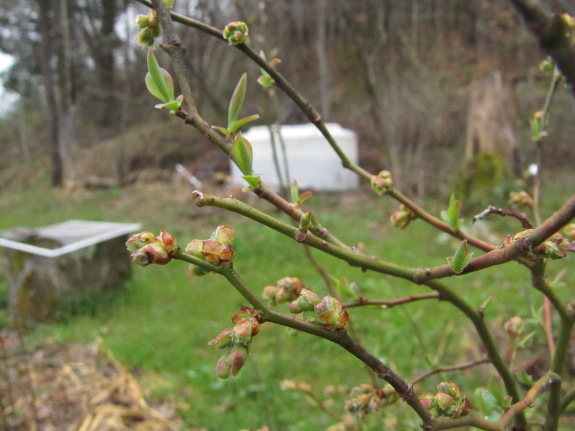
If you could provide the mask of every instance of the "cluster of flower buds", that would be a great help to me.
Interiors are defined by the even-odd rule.
[[[233,328],[227,328],[222,331],[212,340],[208,344],[222,349],[226,349],[226,353],[220,358],[215,368],[216,374],[220,379],[225,379],[231,376],[234,377],[238,374],[248,357],[248,348],[253,338],[259,331],[259,324],[261,317],[259,313],[251,308],[242,306],[241,311],[232,317]]]
[[[504,324],[504,330],[508,333],[510,337],[514,339],[520,337],[524,332],[524,321],[520,316],[515,316],[510,319]]]
[[[411,221],[416,219],[416,215],[408,208],[405,205],[401,204],[398,210],[393,212],[390,216],[390,220],[393,226],[401,229],[405,229]]]
[[[230,22],[223,30],[223,36],[225,40],[227,40],[230,45],[237,45],[242,44],[247,42],[248,38],[249,31],[248,26],[243,22],[239,21]]]
[[[295,300],[305,286],[302,283],[298,278],[292,277],[284,277],[276,282],[276,286],[266,286],[263,290],[262,295],[265,301],[271,305],[276,305],[280,303],[289,302]]]
[[[437,389],[437,393],[423,393],[419,398],[423,405],[435,416],[444,416],[456,418],[468,414],[471,408],[471,404],[469,400],[466,396],[461,397],[461,391],[457,384],[450,381],[445,381],[438,384]]]
[[[156,236],[151,232],[145,231],[134,235],[129,238],[126,243],[128,250],[132,251],[131,255],[134,263],[143,266],[154,264],[164,265],[170,262],[174,255],[179,249],[176,239],[173,235],[165,231],[161,231],[160,235]]]
[[[509,200],[510,204],[519,208],[529,208],[533,207],[534,203],[533,199],[528,193],[524,191],[518,192],[510,192],[509,196]]]
[[[536,254],[547,258],[556,259],[565,258],[568,251],[575,251],[575,242],[570,238],[575,232],[575,227],[571,224],[565,227],[562,231],[554,234],[532,251]],[[504,246],[507,246],[529,234],[534,229],[527,229],[527,230],[519,232],[513,235],[508,235],[504,240]]]
[[[389,171],[383,170],[377,175],[371,176],[371,187],[378,195],[382,195],[388,192],[393,189],[393,182],[391,174]]]
[[[385,395],[382,390],[363,383],[362,385],[352,388],[350,396],[351,398],[345,401],[346,410],[356,417],[360,418],[370,413],[377,411],[381,405],[383,399]]]
[[[332,330],[344,328],[349,318],[347,310],[343,309],[341,302],[337,299],[331,296],[326,296],[322,298],[311,290],[303,288],[300,292],[298,297],[288,304],[291,313],[296,314],[301,314],[303,318],[310,320],[311,322]]]
[[[208,240],[193,239],[185,248],[186,253],[201,259],[213,265],[222,265],[227,264],[233,260],[234,254],[232,245],[235,233],[232,227],[228,225],[219,225],[213,232]],[[204,270],[192,264],[189,271],[194,275],[202,275],[206,273]]]
[[[144,46],[153,46],[155,38],[161,35],[162,30],[161,25],[156,15],[156,11],[152,9],[149,15],[137,15],[135,22],[141,30],[138,34],[137,39],[138,44]]]

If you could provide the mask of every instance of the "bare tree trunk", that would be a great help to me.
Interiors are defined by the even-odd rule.
[[[59,128],[59,109],[56,97],[56,93],[53,72],[50,63],[54,50],[54,46],[52,39],[51,28],[54,21],[52,16],[53,6],[52,0],[37,0],[39,7],[40,16],[39,23],[39,28],[41,36],[41,65],[48,118],[49,140],[50,151],[52,166],[52,171],[51,180],[52,186],[61,186],[64,181],[64,164],[61,146]]]
[[[317,8],[317,33],[314,44],[318,63],[320,100],[321,113],[324,120],[328,120],[330,116],[331,98],[331,83],[328,63],[326,53],[327,46],[326,39],[327,25],[326,10],[327,4],[326,0],[318,0]]]

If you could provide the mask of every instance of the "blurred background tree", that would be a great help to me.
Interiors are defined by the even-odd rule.
[[[497,0],[415,0],[403,3],[386,0],[362,0],[351,2],[341,0],[203,1],[176,3],[176,11],[221,28],[234,19],[246,20],[252,30],[252,45],[264,51],[269,58],[279,56],[281,71],[320,109],[324,118],[354,129],[360,136],[362,165],[372,169],[389,168],[403,189],[421,196],[447,192],[441,188],[460,175],[460,171],[439,169],[442,165],[469,163],[479,172],[498,171],[497,184],[519,177],[533,158],[534,149],[527,132],[530,113],[540,108],[547,88],[547,79],[542,79],[535,65],[544,57],[508,2]],[[14,63],[3,75],[6,89],[19,97],[2,111],[4,126],[0,134],[0,147],[4,155],[0,167],[52,163],[52,184],[83,183],[86,176],[96,174],[81,162],[107,140],[115,139],[113,153],[106,160],[115,184],[127,183],[140,166],[133,141],[146,139],[152,101],[143,86],[145,50],[135,44],[134,16],[146,8],[128,0],[73,1],[69,0],[25,1],[8,3],[0,20],[0,50],[13,57]],[[189,48],[193,85],[209,88],[198,101],[202,111],[210,118],[224,118],[226,108],[221,102],[233,91],[230,76],[238,76],[247,64],[240,55],[221,55],[226,45],[196,32],[182,32],[183,43]],[[573,156],[571,121],[550,137],[555,149],[545,160],[556,168]],[[296,123],[304,120],[291,103],[280,94],[270,121]],[[194,158],[202,154],[203,145],[199,137],[184,130],[174,141],[192,147]],[[571,117],[570,100],[560,94],[551,115],[559,121]],[[575,4],[562,0],[546,0],[546,5],[552,10],[575,13]],[[254,106],[245,109],[256,110],[269,102],[251,79]],[[462,177],[460,183],[462,193],[481,186],[476,178]],[[170,157],[170,161],[189,162],[190,152]],[[253,78],[259,74],[252,64],[247,66]],[[496,186],[491,180],[485,187],[491,194]],[[160,113],[154,121],[166,121]],[[447,177],[437,179],[438,171]]]

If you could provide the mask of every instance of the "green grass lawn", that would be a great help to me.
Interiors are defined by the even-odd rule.
[[[33,343],[49,337],[59,340],[89,342],[100,336],[106,349],[136,374],[152,398],[169,400],[185,418],[187,429],[230,431],[267,425],[273,430],[323,430],[336,421],[320,411],[303,394],[279,391],[279,383],[285,379],[310,382],[320,396],[326,388],[335,393],[328,397],[328,406],[340,415],[343,411],[343,400],[352,386],[372,381],[362,364],[337,346],[304,334],[290,336],[285,329],[266,324],[254,340],[250,358],[237,378],[223,381],[216,379],[214,368],[221,352],[206,344],[224,328],[231,326],[230,317],[246,302],[220,276],[210,275],[193,279],[186,275],[186,264],[173,261],[165,267],[134,267],[132,279],[113,302],[104,302],[89,315],[74,316],[65,322],[40,326],[29,335]],[[37,186],[25,191],[7,192],[0,196],[0,230],[17,225],[38,226],[73,218],[143,223],[145,230],[167,229],[175,234],[183,245],[193,238],[205,239],[218,224],[231,223],[237,231],[235,269],[259,295],[263,287],[285,276],[298,277],[313,290],[325,294],[326,290],[318,273],[308,264],[301,247],[288,238],[235,216],[218,213],[202,218],[196,217],[203,209],[192,209],[186,192],[171,194],[161,187],[117,189],[93,193],[55,191]],[[481,354],[474,331],[459,312],[447,304],[434,301],[423,301],[392,309],[356,308],[350,310],[351,319],[365,346],[408,379],[430,369],[430,362],[448,365],[472,359]],[[420,221],[416,221],[405,231],[390,228],[387,218],[396,205],[388,199],[367,200],[367,192],[356,194],[343,205],[340,195],[324,195],[313,198],[310,203],[323,225],[350,245],[363,244],[368,252],[389,261],[413,267],[443,265],[446,257],[453,254],[454,241],[440,238],[436,232]],[[476,308],[492,296],[485,318],[496,328],[513,315],[527,317],[541,306],[541,296],[530,289],[528,273],[516,263],[447,281]],[[426,292],[426,288],[370,272],[365,273],[333,258],[313,253],[334,277],[346,277],[356,282],[364,295],[374,299],[388,299]],[[490,368],[484,365],[476,370],[431,377],[418,387],[418,391],[432,391],[440,378],[460,381],[463,392],[471,394],[476,384],[484,384]],[[418,424],[418,419],[399,402],[382,413],[391,430],[396,419],[401,418],[401,430]],[[503,235],[521,229],[510,220],[496,220],[492,229]],[[382,429],[381,417],[367,417],[362,430]],[[555,275],[568,264],[562,261],[553,264],[550,274]],[[430,201],[428,205],[436,215],[444,204]],[[533,342],[542,343],[542,337],[538,330]],[[558,293],[567,298],[568,290],[563,286]],[[573,275],[568,273],[566,281],[573,283]]]

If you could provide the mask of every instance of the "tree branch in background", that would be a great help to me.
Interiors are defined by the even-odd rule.
[[[564,76],[567,83],[575,98],[575,50],[572,45],[571,41],[569,25],[563,16],[546,12],[539,3],[533,0],[510,0],[523,18],[527,26],[537,38],[540,46],[547,55],[551,57],[558,68]]]

